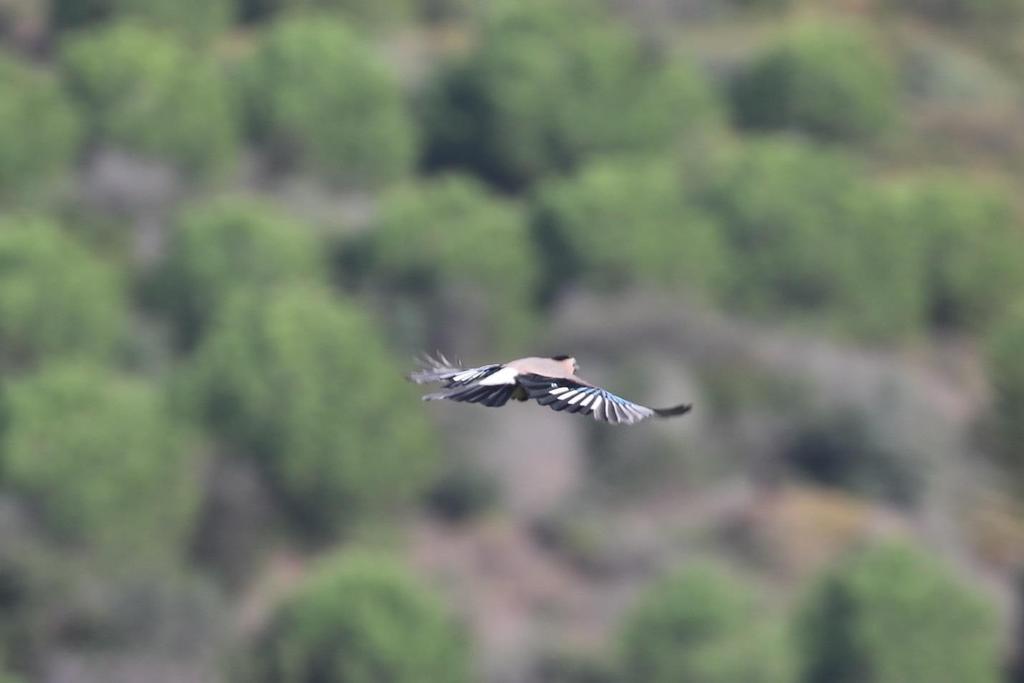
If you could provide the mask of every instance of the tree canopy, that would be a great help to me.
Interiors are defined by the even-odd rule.
[[[254,656],[258,679],[269,682],[302,683],[312,680],[342,683],[369,683],[385,680],[395,683],[416,683],[427,680],[442,683],[461,683],[469,680],[469,658],[464,638],[436,598],[406,575],[394,562],[369,554],[354,552],[327,558],[278,609]]]
[[[379,334],[365,313],[315,286],[289,285],[264,292],[250,291],[231,299],[198,350],[193,371],[196,404],[216,431],[267,466],[302,522],[315,531],[344,529],[369,511],[387,509],[420,493],[434,472],[438,454],[435,436],[422,413],[398,409],[397,405],[406,393],[400,373],[385,351]]]

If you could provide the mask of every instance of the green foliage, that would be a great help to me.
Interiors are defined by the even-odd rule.
[[[889,129],[896,117],[898,107],[895,70],[871,34],[859,28],[816,26],[803,27],[760,55],[734,83],[733,96],[736,118],[742,126],[761,129],[796,129],[826,140],[858,141],[875,137]]]
[[[729,0],[738,7],[748,11],[766,14],[776,14],[783,13],[790,9],[796,4],[794,0]]]
[[[729,255],[717,225],[686,196],[678,170],[671,162],[631,161],[596,162],[587,166],[576,176],[549,180],[539,186],[536,215],[544,241],[548,246],[548,279],[552,288],[570,281],[575,269],[586,281],[605,286],[641,281],[668,287],[684,287],[706,296],[716,294],[724,285],[729,265]]]
[[[466,457],[456,457],[447,459],[445,468],[428,494],[426,501],[435,515],[454,522],[459,522],[479,516],[495,507],[500,499],[500,486],[494,473],[488,471],[478,462]]]
[[[382,349],[384,342],[364,313],[350,305],[335,301],[323,290],[302,286],[290,286],[271,291],[248,291],[230,300],[197,352],[194,402],[221,433],[265,462],[274,482],[305,521],[316,530],[337,529],[358,519],[362,514],[408,500],[422,490],[433,473],[437,457],[436,440],[421,412],[400,409],[406,391],[400,373]]]
[[[988,343],[987,368],[993,391],[993,423],[996,439],[996,451],[1020,482],[1024,473],[1024,353],[1024,296],[1017,302],[1022,305],[1013,310],[993,331]]]
[[[702,566],[687,568],[666,578],[649,589],[628,617],[621,637],[623,680],[665,683],[688,681],[695,683],[765,683],[788,681],[789,656],[782,628],[759,617],[755,600],[748,589],[719,568]]]
[[[258,50],[243,68],[249,116],[255,136],[270,147],[275,161],[280,165],[310,170],[335,183],[373,186],[393,180],[410,171],[416,153],[413,123],[405,108],[396,76],[344,22],[322,16],[285,18],[273,24]]]
[[[0,199],[9,200],[27,195],[42,195],[52,181],[71,166],[79,138],[79,122],[72,107],[49,74],[22,64],[0,53]]]
[[[1007,310],[1014,299],[1024,294],[1024,232],[1019,225],[1013,198],[998,188],[969,182],[957,177],[933,177],[898,186],[895,191],[903,209],[902,222],[920,232],[925,254],[928,316],[933,325],[975,331],[984,329]]]
[[[410,0],[238,0],[242,17],[246,21],[264,20],[284,11],[307,10],[321,10],[335,12],[346,20],[357,24],[373,26],[388,25],[400,19],[408,18],[411,13]]]
[[[420,18],[427,22],[440,22],[470,18],[479,7],[475,0],[414,0],[414,5]]]
[[[214,314],[234,293],[263,291],[277,284],[307,280],[315,282],[324,277],[325,269],[317,240],[311,229],[259,200],[233,197],[203,203],[186,209],[180,216],[173,234],[161,283],[160,299],[175,317],[182,336],[186,341],[195,340]]]
[[[198,478],[187,430],[167,413],[161,394],[151,385],[85,364],[61,364],[50,366],[9,384],[4,396],[3,475],[9,485],[29,498],[55,533],[115,554],[121,560],[182,549],[198,505]]]
[[[293,595],[280,606],[255,655],[258,680],[279,683],[373,683],[379,681],[394,683],[459,683],[469,680],[468,653],[463,635],[455,628],[434,596],[415,583],[390,561],[370,555],[346,553],[325,560]]]
[[[110,17],[115,0],[52,0],[51,9],[51,20],[56,28],[69,28],[103,20]]]
[[[213,36],[227,27],[234,18],[236,0],[115,0],[115,13],[118,18],[137,18],[147,22],[155,28],[165,30],[170,27],[179,29],[189,36],[204,37]]]
[[[127,304],[116,273],[51,223],[34,218],[10,218],[0,221],[0,362],[7,369],[18,368],[51,356],[81,355],[102,358],[108,356],[124,330],[124,315]]]
[[[901,451],[880,433],[877,425],[872,423],[869,415],[849,408],[837,411],[807,410],[802,412],[805,418],[785,448],[785,459],[800,475],[818,483],[842,488],[862,496],[878,498],[898,505],[909,506],[919,499],[925,484],[920,471],[908,454]]]
[[[136,19],[148,23],[155,29],[165,30],[169,28],[177,29],[189,36],[208,38],[225,28],[233,18],[235,0],[53,0],[51,14],[53,23],[58,28],[70,28],[115,19]]]
[[[203,53],[190,49],[170,36],[135,24],[123,23],[69,38],[61,47],[60,58],[70,91],[80,103],[94,141],[141,155],[171,162],[186,173],[208,175],[223,171],[232,163],[237,146],[237,131],[227,85],[216,63]]]
[[[377,276],[389,287],[421,299],[436,300],[444,287],[461,287],[482,294],[487,312],[487,331],[493,341],[523,339],[528,332],[529,310],[537,279],[537,267],[530,240],[528,224],[522,210],[517,206],[492,194],[479,183],[467,177],[448,176],[400,187],[382,197],[376,228],[372,238],[373,268]]]
[[[520,187],[551,171],[569,170],[593,153],[662,149],[707,126],[718,118],[718,106],[709,88],[690,65],[646,54],[627,27],[610,21],[592,3],[546,2],[502,3],[491,12],[475,51],[447,68],[427,96],[424,115],[429,138],[428,161],[434,165],[463,165],[504,186]]]
[[[1024,16],[1024,4],[1017,0],[886,0],[885,4],[895,10],[911,11],[956,28],[962,28],[966,25],[976,27],[1010,29],[1018,27]]]
[[[892,545],[866,550],[830,572],[812,592],[798,622],[804,665],[802,680],[808,683],[905,683],[909,681],[928,681],[936,683],[994,683],[1000,679],[999,636],[993,610],[979,597],[948,576],[935,560],[907,547]]]
[[[920,327],[924,306],[922,249],[917,231],[902,223],[898,211],[883,193],[867,183],[864,173],[848,156],[785,140],[767,140],[744,145],[716,172],[704,194],[705,202],[720,222],[738,259],[732,297],[736,305],[750,311],[775,311],[832,316],[834,325],[865,337],[888,338],[909,334]]]
[[[535,668],[532,679],[538,683],[614,683],[619,680],[613,666],[602,653],[596,653],[560,648],[542,654]]]

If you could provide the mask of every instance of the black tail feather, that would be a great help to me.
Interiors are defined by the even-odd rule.
[[[692,404],[681,404],[673,407],[661,409],[653,409],[656,416],[661,417],[669,417],[680,416],[690,412],[692,408]]]

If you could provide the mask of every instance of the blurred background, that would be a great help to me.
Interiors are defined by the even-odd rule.
[[[1019,683],[1024,681],[1024,505],[1024,124],[1024,1],[1014,0],[0,0],[0,679],[5,683],[471,683]],[[420,389],[402,380],[417,352],[439,349],[475,365],[528,355],[575,354],[586,377],[649,406],[694,402],[688,417],[621,429],[515,402],[502,410],[419,402]]]

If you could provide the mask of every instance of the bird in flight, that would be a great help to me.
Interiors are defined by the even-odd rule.
[[[691,405],[685,404],[663,409],[650,408],[624,399],[577,376],[578,366],[575,358],[565,355],[546,357],[528,357],[507,362],[467,368],[450,361],[439,352],[436,357],[424,356],[421,360],[422,368],[408,375],[408,379],[418,384],[439,383],[444,387],[441,391],[423,396],[423,400],[449,400],[482,404],[489,407],[500,407],[510,399],[521,401],[531,400],[555,410],[592,415],[594,419],[614,424],[630,424],[654,417],[669,417],[682,415],[690,411]]]

